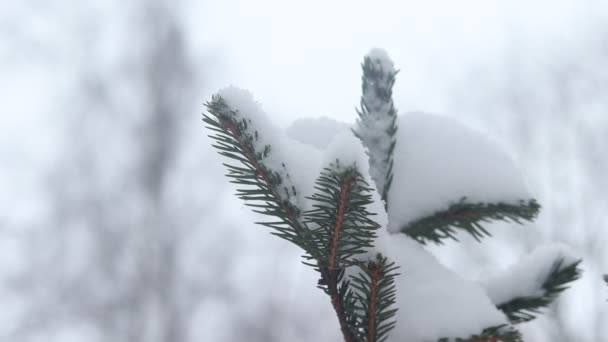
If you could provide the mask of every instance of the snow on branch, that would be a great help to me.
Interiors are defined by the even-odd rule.
[[[213,145],[217,150],[219,154],[233,161],[233,164],[224,164],[228,170],[227,176],[237,185],[237,196],[246,201],[247,205],[253,207],[255,212],[279,218],[279,221],[265,222],[259,223],[276,230],[276,234],[303,247],[303,239],[301,235],[304,229],[300,221],[301,210],[296,206],[297,189],[291,181],[285,165],[273,158],[272,153],[273,145],[270,144],[275,134],[269,126],[261,127],[265,120],[264,114],[249,92],[235,88],[227,88],[212,97],[212,101],[205,103],[209,114],[203,114],[203,120],[214,134],[209,136],[216,141]]]
[[[468,337],[478,335],[487,328],[508,325],[507,319],[488,297],[484,289],[477,283],[463,278],[445,267],[419,243],[402,234],[390,234],[384,230],[379,230],[375,250],[400,266],[399,274],[395,276],[396,295],[396,306],[399,310],[395,317],[397,324],[391,332],[391,341],[437,341],[443,338]]]
[[[558,297],[560,293],[568,288],[570,283],[581,277],[581,271],[578,267],[581,260],[574,258],[565,246],[557,244],[541,246],[510,267],[494,277],[490,277],[481,281],[489,296],[499,309],[503,311],[512,323],[519,323],[531,320]]]
[[[423,113],[410,113],[398,117],[397,141],[394,152],[393,185],[389,193],[388,228],[392,232],[401,232],[423,243],[430,241],[438,243],[445,238],[454,238],[458,230],[464,230],[478,239],[489,234],[481,225],[484,221],[497,220],[508,220],[516,222],[535,219],[540,207],[537,202],[531,199],[522,176],[509,156],[496,142],[450,118]]]
[[[378,49],[372,49],[364,59],[362,66],[363,73],[362,80],[362,95],[360,103],[361,108],[356,110],[359,116],[354,132],[368,150],[370,174],[381,196],[382,200],[386,203],[393,176],[392,170],[393,164],[392,154],[396,143],[395,135],[397,131],[396,121],[397,117],[397,112],[394,106],[392,96],[392,90],[397,72],[394,67],[393,63],[384,50]]]

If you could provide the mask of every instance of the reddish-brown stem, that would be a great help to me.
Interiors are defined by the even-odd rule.
[[[379,265],[375,263],[370,263],[368,267],[370,278],[370,299],[368,310],[368,342],[374,342],[376,333],[376,308],[378,292],[378,284],[383,277],[384,277],[384,273]]]
[[[336,270],[328,270],[328,282],[327,284],[331,300],[332,305],[338,317],[341,331],[343,335],[345,342],[354,342],[352,335],[348,327],[344,313],[344,309],[342,299],[338,292],[338,276]]]
[[[347,196],[354,180],[351,176],[348,178],[344,179],[342,184],[336,221],[333,232],[333,237],[330,246],[330,251],[328,263],[328,273],[329,277],[328,282],[328,287],[332,304],[337,314],[345,342],[352,342],[352,337],[346,321],[342,299],[338,292],[338,277],[336,268],[338,248],[338,244],[345,215]]]
[[[233,122],[229,120],[223,122],[225,128],[229,130],[239,143],[240,148],[244,151],[245,155],[256,171],[256,173],[263,181],[271,193],[275,200],[281,207],[289,216],[293,223],[296,224],[297,220],[292,209],[286,205],[284,200],[274,189],[268,175],[261,166],[258,161],[254,154],[249,147],[243,141],[241,133],[238,130]],[[297,226],[293,228],[298,228]]]
[[[330,247],[330,253],[328,265],[329,270],[331,271],[335,269],[336,262],[337,256],[338,244],[344,219],[344,215],[346,210],[346,206],[347,196],[351,186],[354,179],[350,177],[345,179],[344,179],[342,184],[336,221],[333,232],[333,238]]]

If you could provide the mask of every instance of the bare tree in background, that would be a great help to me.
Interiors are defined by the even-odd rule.
[[[18,302],[11,322],[0,329],[0,341],[63,341],[69,339],[82,341],[181,342],[200,340],[199,324],[211,321],[214,331],[203,331],[203,337],[217,341],[251,341],[316,340],[316,334],[323,333],[318,317],[299,317],[302,313],[274,296],[276,289],[247,284],[256,291],[255,295],[235,286],[234,264],[251,256],[244,247],[239,250],[240,238],[227,223],[237,222],[218,217],[220,193],[231,190],[206,178],[207,173],[216,169],[218,176],[223,170],[217,161],[209,162],[212,151],[205,140],[202,152],[194,142],[192,131],[198,136],[205,135],[199,116],[201,98],[198,69],[191,59],[178,2],[154,0],[123,4],[84,5],[71,9],[78,23],[63,21],[68,14],[44,13],[49,8],[39,9],[41,17],[50,18],[50,26],[65,27],[60,36],[74,40],[66,44],[66,51],[54,51],[55,43],[39,39],[39,48],[54,57],[49,64],[64,63],[62,68],[77,78],[68,100],[58,105],[57,121],[63,121],[64,147],[48,181],[49,218],[42,218],[39,226],[21,232],[23,271],[7,283]],[[275,254],[275,265],[255,272],[270,279],[281,267]],[[244,299],[255,298],[247,303],[257,306],[246,310]],[[111,8],[104,16],[95,6]],[[234,224],[239,229],[257,229]],[[62,12],[66,7],[58,6],[54,11]]]
[[[13,283],[16,288],[33,298],[19,328],[8,338],[22,340],[32,334],[47,334],[58,326],[69,325],[72,330],[85,329],[87,335],[106,341],[188,341],[190,320],[209,281],[188,273],[180,258],[180,249],[196,224],[190,216],[171,202],[170,184],[176,161],[180,157],[184,119],[193,114],[189,107],[198,77],[189,58],[178,16],[178,4],[161,1],[144,1],[130,8],[124,35],[130,37],[120,49],[124,57],[108,67],[97,61],[95,40],[100,32],[88,32],[93,41],[81,48],[93,50],[79,66],[84,76],[68,111],[73,112],[67,132],[66,154],[51,180],[54,219],[49,227],[36,232],[30,241],[36,250],[28,254],[32,268]],[[221,279],[215,279],[217,286],[221,286]]]

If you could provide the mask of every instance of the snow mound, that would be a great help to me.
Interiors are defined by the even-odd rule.
[[[397,117],[398,128],[396,146],[394,152],[393,181],[388,197],[388,230],[397,233],[401,228],[414,221],[443,210],[465,197],[467,203],[498,203],[519,204],[519,200],[525,200],[530,198],[521,174],[508,154],[494,141],[480,133],[450,118],[424,113],[411,113]]]
[[[288,127],[286,132],[289,137],[301,143],[313,146],[319,149],[326,149],[334,137],[339,134],[345,132],[350,132],[351,125],[325,117],[318,118],[301,118],[296,120]]]
[[[578,261],[568,246],[558,243],[554,243],[537,247],[533,252],[523,257],[516,263],[499,273],[485,277],[480,282],[487,292],[491,300],[497,305],[508,302],[510,300],[517,297],[540,296],[546,293],[542,288],[543,282],[549,274],[556,261],[563,260],[561,267],[567,267]]]
[[[382,70],[388,74],[394,74],[396,71],[394,67],[394,64],[390,58],[386,50],[379,48],[372,48],[366,56],[374,63],[379,66]]]
[[[397,324],[390,334],[389,341],[436,341],[441,338],[467,337],[476,334],[489,327],[508,323],[504,314],[495,307],[479,284],[462,278],[442,265],[416,241],[402,234],[391,234],[381,229],[376,244],[376,250],[401,267],[397,270],[400,274],[395,278],[396,290]]]
[[[331,163],[335,163],[337,159],[341,166],[350,166],[354,164],[365,179],[369,168],[366,155],[363,147],[359,139],[355,137],[353,133],[348,131],[337,134],[332,140],[330,144],[329,144],[325,153],[325,165],[329,165]]]

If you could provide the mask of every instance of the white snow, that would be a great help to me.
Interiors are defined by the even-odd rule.
[[[347,131],[339,134],[333,138],[330,144],[329,144],[325,153],[325,160],[324,165],[328,165],[331,163],[335,163],[337,159],[341,167],[347,167],[354,164],[365,179],[369,168],[365,152],[360,140],[354,136],[353,132]]]
[[[265,144],[269,144],[275,149],[279,139],[277,130],[271,122],[266,114],[263,110],[261,104],[256,101],[251,93],[247,90],[231,86],[218,91],[217,94],[223,98],[228,106],[233,110],[237,112],[237,117],[250,120],[248,131],[252,134],[258,130],[258,139],[254,146],[257,152],[263,152]],[[278,172],[280,165],[276,169]],[[265,162],[271,162],[271,159]]]
[[[287,136],[299,142],[313,146],[319,149],[326,149],[329,144],[336,135],[343,132],[349,132],[351,128],[351,125],[325,117],[318,118],[301,118],[294,121],[287,129]]]
[[[395,73],[394,65],[385,50],[375,48],[371,50],[366,56],[374,66],[375,69],[380,69],[384,71],[383,76],[375,85],[372,80],[368,80],[367,91],[364,91],[362,97],[367,109],[367,114],[372,120],[363,120],[359,117],[357,120],[356,130],[358,135],[364,142],[368,150],[370,169],[370,174],[376,185],[379,190],[383,191],[389,167],[387,156],[392,142],[391,137],[387,132],[391,129],[393,116],[389,115],[393,105],[392,101],[381,98],[376,92],[376,87],[386,89],[388,84],[389,76]]]
[[[389,341],[435,341],[444,337],[454,338],[458,337],[465,338],[479,333],[486,328],[508,323],[504,314],[495,307],[479,284],[462,278],[442,265],[417,242],[403,234],[390,234],[381,228],[374,251],[367,256],[372,257],[377,250],[400,266],[396,280],[396,306],[398,310],[396,317],[397,324],[390,334]]]
[[[258,140],[254,143],[256,152],[262,152],[265,145],[271,145],[271,150],[268,156],[263,159],[263,163],[272,170],[280,173],[288,192],[291,192],[292,185],[296,188],[297,196],[290,196],[291,202],[304,210],[308,209],[306,197],[312,194],[314,183],[320,172],[323,155],[322,151],[313,147],[288,138],[282,131],[277,130],[263,110],[260,104],[254,100],[253,96],[249,91],[234,87],[228,87],[221,90],[216,93],[223,98],[231,109],[237,111],[238,117],[250,120],[248,129],[251,134],[258,131]]]
[[[416,220],[446,209],[466,196],[466,202],[505,203],[517,204],[521,200],[526,200],[530,198],[523,179],[510,157],[496,142],[450,118],[424,113],[411,113],[400,116],[397,121],[399,129],[397,133],[397,141],[394,153],[393,181],[388,197],[389,231],[396,232],[406,225]]]
[[[390,58],[386,50],[379,48],[372,48],[366,56],[373,62],[377,65],[381,67],[383,71],[387,72],[387,74],[391,74],[395,72],[394,64]]]
[[[551,244],[540,246],[531,253],[521,258],[518,262],[499,272],[493,275],[489,275],[480,280],[480,282],[487,292],[490,298],[496,305],[504,303],[516,297],[533,296],[542,296],[544,292],[541,287],[543,282],[551,270],[555,262],[563,257],[563,262],[562,267],[566,267],[572,264],[578,260],[566,245],[555,243]]]

